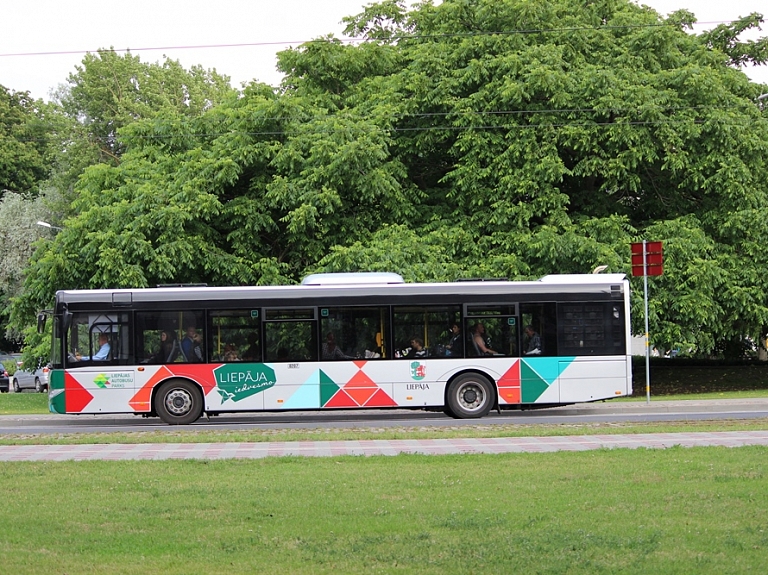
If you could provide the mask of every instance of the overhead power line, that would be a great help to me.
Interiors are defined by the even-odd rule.
[[[0,57],[20,57],[51,56],[92,53],[102,50],[119,53],[126,52],[133,52],[175,50],[210,49],[256,47],[283,45],[298,45],[315,42],[326,42],[331,39],[326,37],[307,40],[296,40],[211,44],[144,47],[130,48],[103,48],[88,50],[59,50],[32,52],[0,53]],[[412,35],[404,34],[394,35],[387,40],[433,39],[461,37],[520,35],[589,31],[653,28],[670,27],[668,23],[662,22],[654,24],[583,27],[548,28],[536,29],[519,29],[504,31],[481,31],[462,33],[430,34],[416,34]],[[332,39],[345,43],[363,43],[371,40],[364,38],[341,37]],[[696,25],[728,24],[735,21],[712,21],[710,22],[697,22]]]

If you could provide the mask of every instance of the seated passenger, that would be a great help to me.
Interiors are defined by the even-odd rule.
[[[147,363],[154,364],[174,363],[180,352],[179,342],[177,341],[175,331],[171,330],[163,330],[160,335],[160,348],[154,355],[147,360]]]
[[[110,351],[110,347],[109,338],[107,333],[103,332],[99,334],[99,350],[92,356],[82,356],[79,352],[75,352],[74,357],[76,361],[105,361],[109,359]]]
[[[524,330],[526,335],[528,339],[526,350],[524,353],[526,355],[539,355],[542,353],[541,346],[541,339],[539,335],[533,328],[531,325],[527,325]]]
[[[472,343],[473,343],[478,355],[482,356],[499,355],[503,355],[498,352],[490,348],[485,335],[485,328],[483,323],[477,323],[472,330]]]
[[[461,330],[458,324],[454,322],[451,326],[450,333],[450,338],[448,342],[445,346],[445,355],[449,357],[461,357],[463,354],[463,343]]]
[[[354,358],[343,353],[340,348],[336,345],[334,333],[329,332],[326,337],[326,341],[322,346],[322,354],[321,356],[322,360],[339,360],[354,359]]]
[[[410,343],[410,348],[408,352],[405,357],[410,358],[420,358],[427,357],[428,354],[426,349],[424,347],[424,343],[422,339],[417,337],[412,337]]]
[[[258,344],[258,333],[254,331],[249,335],[248,342],[248,346],[241,356],[244,361],[260,361],[260,352]]]
[[[230,343],[225,345],[223,351],[222,355],[221,360],[225,362],[241,361],[238,351],[234,344]]]
[[[202,345],[202,339],[200,335],[197,331],[195,325],[191,325],[186,328],[186,333],[180,344],[185,361],[190,362],[204,362],[204,357]]]

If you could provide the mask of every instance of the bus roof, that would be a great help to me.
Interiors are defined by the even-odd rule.
[[[445,301],[454,296],[467,297],[478,297],[488,301],[495,296],[506,299],[512,296],[541,296],[547,294],[591,294],[614,297],[624,292],[625,274],[569,274],[565,275],[548,275],[533,281],[478,281],[431,283],[382,283],[267,286],[217,287],[171,287],[124,289],[61,290],[56,293],[56,303],[109,305],[116,307],[130,307],[134,304],[163,302],[188,303],[204,301],[216,302],[257,300],[264,305],[295,305],[298,301],[315,297],[331,300],[369,300],[384,297],[402,302],[412,298],[428,299],[435,297],[434,303]]]

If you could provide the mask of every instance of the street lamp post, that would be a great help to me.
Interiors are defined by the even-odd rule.
[[[59,231],[63,229],[63,228],[56,226],[53,225],[47,222],[41,221],[37,221],[36,223],[37,225],[51,229],[57,230]]]

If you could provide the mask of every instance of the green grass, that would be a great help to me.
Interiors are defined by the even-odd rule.
[[[3,572],[15,575],[65,573],[167,575],[185,574],[288,573],[305,574],[407,573],[442,574],[487,573],[596,574],[763,573],[768,551],[768,447],[737,448],[675,448],[664,450],[601,450],[593,452],[491,455],[303,458],[270,458],[265,460],[5,463],[0,468],[5,497],[0,515],[0,564]]]
[[[651,385],[651,401],[705,400],[716,399],[743,399],[768,398],[768,389],[715,392],[695,393],[655,394]],[[643,385],[642,395],[640,395],[640,390],[635,387],[635,394],[629,397],[623,397],[609,400],[622,402],[626,401],[643,402],[647,399]]]
[[[48,408],[48,397],[47,393],[40,393],[22,392],[20,393],[14,393],[0,394],[0,415],[19,415],[42,414],[49,413]]]
[[[4,434],[0,439],[1,445],[122,444],[161,443],[215,443],[368,440],[479,438],[490,437],[537,437],[577,435],[739,431],[768,430],[768,419],[757,418],[747,420],[725,419],[697,421],[689,421],[609,423],[518,424],[501,425],[495,424],[482,424],[441,427],[421,426],[368,428],[262,429],[257,426],[234,430],[200,430],[171,427],[155,431],[141,431],[105,433],[30,433]]]
[[[0,415],[49,414],[47,394],[24,392],[18,394],[12,393],[0,395]],[[764,398],[768,397],[768,389],[701,393],[691,394],[659,395],[654,395],[652,386],[651,401],[680,400],[725,399],[737,399]],[[611,399],[611,402],[635,401],[634,402],[646,401],[646,396],[635,395],[631,397]]]

